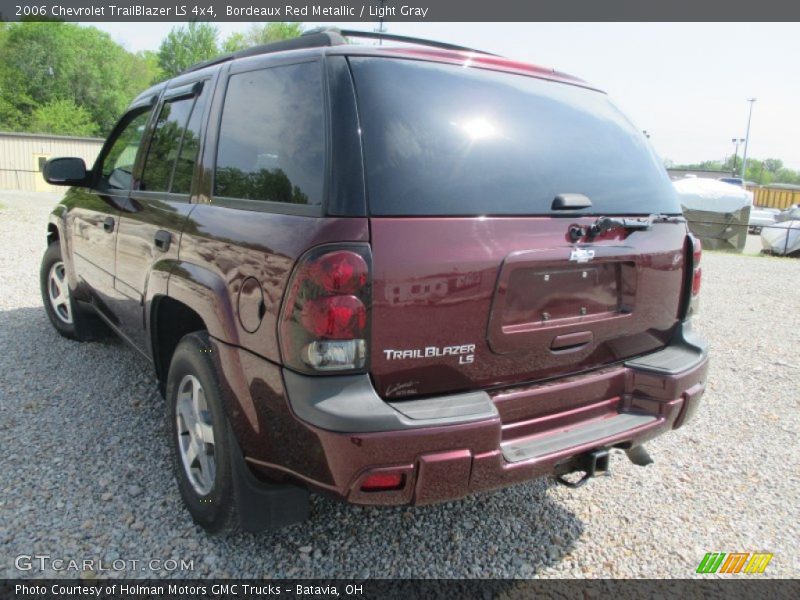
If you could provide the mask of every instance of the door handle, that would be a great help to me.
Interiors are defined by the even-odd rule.
[[[590,331],[584,331],[557,336],[552,341],[550,348],[553,350],[561,350],[576,349],[585,345],[593,341],[593,333]]]
[[[104,219],[103,225],[104,231],[109,233],[113,232],[114,228],[115,222],[114,218],[109,216]]]
[[[168,231],[162,230],[158,230],[155,235],[154,242],[156,247],[163,252],[167,252],[170,246],[171,240],[171,235]]]

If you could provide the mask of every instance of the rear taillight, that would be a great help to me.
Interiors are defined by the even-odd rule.
[[[701,284],[702,271],[700,267],[700,264],[702,256],[702,244],[699,238],[692,236],[691,238],[693,246],[692,252],[693,260],[692,266],[693,270],[692,285],[692,296],[699,295]]]
[[[310,251],[299,260],[288,287],[281,314],[279,334],[283,363],[291,368],[306,373],[362,370],[366,368],[371,292],[370,273],[371,255],[369,246],[364,244],[344,244],[333,246],[323,246]]]
[[[702,273],[700,266],[702,255],[702,245],[700,239],[690,234],[691,245],[692,244],[691,252],[692,256],[690,296],[686,316],[688,318],[699,311],[699,295],[701,287]]]
[[[347,294],[356,292],[364,287],[368,283],[369,275],[368,263],[362,255],[351,250],[337,250],[327,252],[315,260],[310,266],[309,275],[327,292],[334,294]]]

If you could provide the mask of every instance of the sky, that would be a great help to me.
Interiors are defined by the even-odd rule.
[[[679,164],[726,158],[734,152],[733,138],[745,138],[749,107],[748,98],[757,97],[753,109],[748,156],[758,158],[779,158],[789,167],[800,171],[800,24],[778,23],[387,23],[388,33],[434,39],[475,48],[570,73],[608,92],[616,104],[642,129],[649,133],[651,142],[662,157]],[[176,23],[94,23],[129,50],[157,50],[161,40]],[[372,31],[376,23],[304,23],[305,28],[325,25]],[[250,23],[218,23],[221,40],[234,31],[246,31]]]

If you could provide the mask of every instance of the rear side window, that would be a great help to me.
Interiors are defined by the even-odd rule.
[[[206,96],[201,93],[169,100],[164,103],[156,123],[145,164],[140,189],[148,191],[159,191],[186,194],[190,193],[191,181],[199,147],[199,141]]]
[[[215,196],[317,206],[322,202],[324,178],[324,138],[323,97],[320,65],[314,62],[272,68],[232,75],[229,80],[221,119],[215,179]]]
[[[354,57],[350,60],[357,91],[362,128],[370,212],[377,215],[521,215],[548,214],[554,197],[562,193],[582,193],[590,198],[594,206],[581,214],[681,213],[676,196],[663,165],[637,129],[616,108],[604,94],[584,88],[501,72],[389,58]]]

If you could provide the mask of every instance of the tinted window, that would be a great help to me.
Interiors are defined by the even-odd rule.
[[[583,193],[593,201],[593,208],[582,212],[609,214],[665,212],[680,213],[675,193],[663,166],[642,135],[610,102],[605,94],[579,87],[493,71],[387,58],[351,58],[351,62],[359,101],[370,209],[374,215],[436,215],[535,214],[549,213],[554,196],[561,193]]]
[[[105,188],[120,189],[129,189],[132,178],[133,169],[137,153],[146,125],[149,115],[149,109],[125,117],[129,122],[114,141],[109,151],[104,158],[101,170],[101,177],[100,186]]]
[[[195,101],[183,138],[176,164],[171,189],[172,193],[190,193],[191,183],[200,143],[200,137],[207,94],[201,94]]]
[[[170,191],[176,193],[190,193],[192,176],[199,146],[199,139],[204,107],[205,94],[198,96],[185,97],[165,102],[158,117],[143,171],[141,189],[149,191]]]
[[[324,173],[324,136],[323,103],[320,67],[318,63],[305,63],[233,75],[230,77],[222,117],[219,139],[214,193],[219,196],[299,204],[319,205],[322,200]]]

